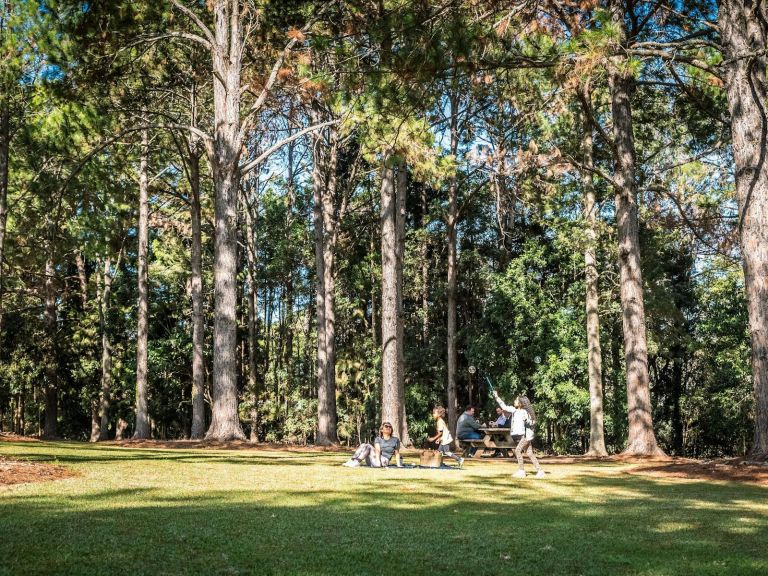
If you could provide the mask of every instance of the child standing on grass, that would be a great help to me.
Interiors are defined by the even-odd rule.
[[[525,396],[518,396],[515,400],[513,406],[507,406],[494,389],[493,396],[503,411],[511,413],[511,434],[513,441],[517,442],[515,453],[518,464],[518,469],[513,476],[517,478],[525,478],[523,452],[528,456],[535,468],[537,479],[546,476],[534,453],[532,445],[535,434],[534,430],[535,424],[535,413],[529,399]]]
[[[438,406],[433,409],[432,415],[436,422],[436,427],[437,433],[428,439],[431,444],[433,442],[438,444],[438,451],[444,455],[452,458],[456,460],[459,468],[462,468],[464,460],[463,458],[454,454],[451,449],[453,438],[445,421],[446,408]]]

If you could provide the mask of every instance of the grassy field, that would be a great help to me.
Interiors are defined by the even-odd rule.
[[[548,465],[546,479],[513,479],[509,462],[471,462],[461,471],[349,469],[340,466],[344,454],[253,451],[139,449],[71,443],[2,443],[0,455],[61,464],[79,473],[78,477],[58,481],[0,487],[0,574],[284,574],[299,575],[396,574],[469,574],[473,576],[511,574],[709,575],[768,574],[768,487],[740,483],[656,478],[626,474],[627,463]]]

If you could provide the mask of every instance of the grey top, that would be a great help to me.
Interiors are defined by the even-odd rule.
[[[463,412],[459,418],[457,424],[456,433],[457,437],[461,439],[465,434],[478,431],[481,426],[479,422],[472,416],[466,412]]]
[[[400,443],[399,438],[393,436],[388,439],[381,437],[376,437],[374,441],[374,445],[378,444],[380,446],[382,459],[383,457],[390,461],[395,451],[399,449]]]

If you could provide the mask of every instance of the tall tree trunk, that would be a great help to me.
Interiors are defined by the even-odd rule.
[[[427,186],[421,186],[420,191],[421,215],[420,223],[421,233],[419,248],[419,255],[421,270],[421,303],[422,325],[422,348],[426,349],[429,338],[429,233],[427,228],[429,216],[429,210],[427,198]]]
[[[190,182],[191,250],[190,268],[191,274],[192,325],[192,421],[190,437],[194,439],[202,439],[205,434],[205,377],[204,354],[205,324],[203,294],[202,261],[201,207],[200,188],[200,156],[192,152],[188,157]]]
[[[635,154],[630,97],[633,81],[625,56],[616,56],[610,62],[608,72],[613,123],[615,154],[614,180],[615,184],[620,276],[620,286],[627,379],[628,442],[624,453],[641,456],[663,455],[657,444],[653,428],[649,378],[639,237],[639,225],[635,178]],[[620,45],[625,45],[626,33],[624,21],[623,2],[615,0],[612,6],[612,17],[614,25],[621,31]]]
[[[7,197],[9,177],[10,128],[10,113],[7,96],[4,94],[0,96],[0,330],[2,330],[2,324],[4,312],[2,298],[3,300],[4,282],[3,270],[4,262],[4,243],[6,231],[7,215]]]
[[[251,409],[249,414],[251,427],[249,441],[258,443],[259,411],[259,391],[257,365],[257,348],[258,344],[257,323],[257,299],[256,278],[257,252],[254,217],[257,213],[257,207],[253,197],[246,198],[246,246],[248,269],[248,292],[247,296],[248,316],[248,390],[251,396]],[[254,190],[258,195],[258,183]]]
[[[83,311],[86,311],[88,300],[88,293],[86,263],[85,259],[83,256],[82,252],[77,252],[76,257],[76,265],[78,273],[78,278],[80,290],[81,303]]]
[[[101,430],[99,412],[100,403],[98,397],[91,398],[91,431],[89,439],[90,442],[97,442],[101,434]]]
[[[449,429],[455,432],[458,413],[457,390],[457,332],[456,317],[457,299],[456,295],[457,283],[457,224],[458,220],[457,181],[455,172],[450,179],[448,187],[448,208],[446,225],[447,239],[447,373],[447,412]],[[455,159],[458,151],[458,116],[459,96],[455,85],[451,97],[450,138],[450,153]]]
[[[44,285],[45,297],[45,321],[47,342],[46,347],[45,377],[46,381],[45,392],[45,415],[43,437],[50,439],[55,438],[57,433],[58,387],[58,372],[56,348],[57,316],[56,296],[54,284],[54,276],[55,272],[53,258],[49,253],[45,266],[45,281]]]
[[[402,443],[407,446],[411,444],[408,431],[405,401],[404,317],[403,298],[403,275],[405,252],[406,196],[407,198],[407,165],[405,161],[400,161],[396,176],[396,209],[397,215],[396,224],[397,246],[397,371],[398,395],[401,399],[399,410],[400,421],[399,437]]]
[[[216,0],[213,5],[216,47],[212,52],[214,75],[214,123],[215,129],[212,164],[215,189],[215,203],[214,281],[215,287],[212,420],[205,438],[223,441],[245,438],[238,415],[237,364],[237,319],[236,315],[237,295],[236,275],[237,271],[237,202],[240,178],[238,165],[241,151],[240,120],[240,78],[242,62],[241,29],[239,3],[225,0]]]
[[[288,197],[286,231],[289,250],[288,267],[286,280],[285,299],[285,333],[284,360],[286,379],[286,397],[290,394],[293,388],[294,372],[293,352],[294,348],[294,270],[296,266],[293,244],[293,228],[295,220],[294,212],[296,203],[295,162],[295,143],[291,142],[288,146],[288,162],[287,189]]]
[[[683,364],[684,360],[682,355],[683,351],[680,346],[674,346],[672,352],[673,356],[672,377],[672,444],[676,455],[682,456],[684,451],[683,428],[683,424],[681,410],[681,397],[683,393]]]
[[[142,131],[141,153],[139,175],[139,218],[138,241],[138,295],[136,361],[136,400],[135,415],[136,419],[134,435],[135,439],[147,439],[151,435],[147,401],[148,383],[148,252],[149,203],[148,192],[148,159],[149,135],[146,129]]]
[[[402,434],[401,409],[404,399],[401,395],[398,378],[398,304],[398,285],[397,214],[397,203],[395,181],[394,157],[389,152],[384,159],[382,169],[380,218],[381,232],[382,282],[381,307],[382,359],[382,420],[390,422],[398,435]]]
[[[585,168],[582,173],[582,183],[584,191],[584,213],[586,229],[585,264],[586,288],[586,310],[590,404],[590,434],[587,455],[597,457],[607,456],[604,435],[604,420],[602,374],[602,355],[599,330],[599,306],[598,275],[596,254],[597,242],[597,208],[592,174],[593,156],[592,126],[584,115],[583,121],[582,158]],[[590,97],[587,90],[585,96]]]
[[[378,321],[379,312],[377,305],[377,287],[379,283],[376,272],[376,265],[372,256],[370,259],[369,279],[371,283],[370,297],[371,305],[371,339],[374,346],[379,344],[380,327]],[[369,240],[369,254],[373,256],[376,252],[376,240],[374,228],[371,226],[371,234]],[[372,201],[371,202],[372,211],[376,211]],[[372,219],[376,216],[372,213],[371,217]]]
[[[768,125],[766,75],[767,56],[765,50],[768,39],[768,9],[764,2],[752,2],[748,0],[720,0],[718,17],[725,60],[726,85],[731,121],[732,144],[735,167],[735,180],[739,211],[739,228],[751,342],[751,359],[753,391],[755,402],[755,419],[754,440],[749,456],[755,459],[768,459]]]
[[[86,261],[81,251],[76,254],[76,264],[80,290],[81,304],[84,317],[88,311],[88,280],[87,278]],[[90,442],[97,442],[101,433],[101,428],[99,416],[99,399],[97,390],[96,396],[91,399],[91,430],[89,438]],[[100,305],[101,293],[101,283],[100,276],[97,274],[97,293],[99,301],[99,315],[101,312]]]
[[[328,141],[320,133],[315,137],[313,149],[313,223],[315,231],[316,281],[316,308],[318,333],[317,366],[318,398],[318,430],[316,444],[326,445],[338,443],[335,374],[335,285],[333,275],[334,257],[333,250],[334,202],[336,183],[336,146],[335,129],[331,129]]]
[[[100,430],[98,440],[108,440],[109,430],[112,374],[112,348],[109,331],[109,312],[111,305],[111,293],[113,277],[111,257],[107,256],[104,260],[102,291],[99,306],[99,316],[102,345],[101,374]],[[118,257],[118,266],[119,268],[120,257]]]

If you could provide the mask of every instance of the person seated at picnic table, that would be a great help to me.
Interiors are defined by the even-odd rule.
[[[375,468],[388,467],[394,456],[395,463],[398,468],[402,467],[402,459],[400,453],[400,442],[399,438],[393,435],[393,427],[391,423],[387,422],[383,422],[379,431],[379,435],[374,440],[373,444],[365,443],[358,447],[358,448],[350,459],[341,465],[348,467],[355,467],[360,466],[361,462],[365,460],[369,466]]]
[[[502,428],[509,428],[510,422],[509,414],[497,406],[496,411],[497,419],[494,421],[489,423],[489,427]],[[505,456],[500,449],[496,448],[493,453],[483,457],[500,457]]]
[[[457,438],[462,441],[477,440],[484,438],[484,434],[480,432],[481,423],[475,417],[475,407],[472,405],[468,405],[457,421],[456,434]],[[473,456],[477,449],[475,446],[471,446],[468,453],[469,457]]]
[[[500,428],[504,427],[509,426],[509,416],[502,408],[497,406],[496,409],[497,419],[493,422],[493,426]]]
[[[475,407],[472,405],[468,405],[457,421],[456,433],[458,440],[475,440],[484,438],[484,434],[480,432],[481,424],[475,417]]]

